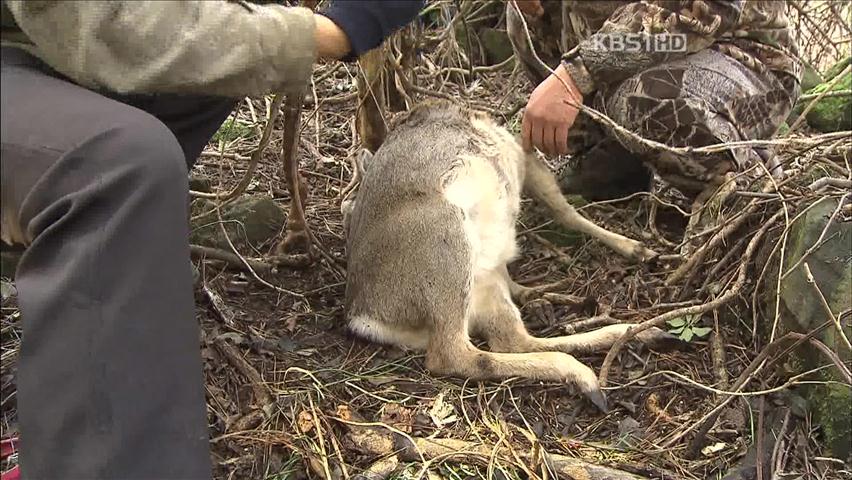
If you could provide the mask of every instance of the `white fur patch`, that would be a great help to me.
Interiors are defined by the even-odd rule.
[[[421,351],[426,349],[430,338],[430,332],[425,329],[421,330],[409,329],[399,326],[384,323],[377,321],[368,315],[356,315],[349,318],[348,328],[354,334],[360,337],[373,342],[383,344],[390,344],[405,349],[416,350]]]

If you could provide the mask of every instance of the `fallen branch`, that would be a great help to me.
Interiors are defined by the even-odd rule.
[[[736,297],[744,284],[750,261],[764,235],[784,213],[784,209],[779,209],[754,235],[748,245],[741,261],[736,281],[726,292],[713,300],[700,305],[676,309],[657,316],[631,327],[614,343],[604,359],[599,376],[599,381],[601,388],[606,387],[609,370],[616,356],[627,342],[634,338],[636,334],[654,327],[663,327],[668,320],[686,316],[699,315],[719,308]]]
[[[804,262],[803,266],[808,284],[812,285],[820,301],[821,305],[837,331],[837,335],[842,341],[842,343],[851,354],[852,352],[852,345],[846,335],[838,317],[833,313],[829,304],[816,281],[807,262]]]
[[[746,207],[733,219],[727,221],[724,227],[717,232],[713,237],[699,248],[666,279],[666,284],[671,286],[676,284],[682,280],[687,274],[696,268],[706,257],[711,252],[722,242],[728,238],[731,234],[741,227],[744,222],[761,206],[759,199],[752,199]],[[767,182],[762,189],[762,193],[768,193],[775,188],[771,182]]]
[[[223,338],[217,338],[215,342],[216,347],[241,374],[247,379],[255,397],[255,401],[258,405],[259,410],[263,412],[264,418],[270,416],[275,405],[275,402],[266,384],[261,376],[255,368],[251,366],[235,347],[230,344]]]
[[[819,193],[827,187],[833,187],[841,189],[852,189],[852,180],[830,177],[823,177],[813,182],[807,187],[816,193]]]
[[[242,258],[236,254],[215,248],[198,245],[190,245],[191,257],[198,259],[207,259],[225,262],[230,267],[242,270],[249,270],[248,266],[253,270],[266,273],[273,272],[277,267],[282,266],[292,268],[303,268],[309,266],[311,262],[310,258],[306,255],[278,255],[272,256],[264,261],[254,259]]]
[[[508,463],[517,465],[518,461],[514,459],[508,448],[502,445],[488,445],[449,438],[424,438],[403,436],[374,424],[367,426],[338,418],[350,431],[347,436],[351,448],[362,454],[396,457],[398,461],[430,463],[434,461],[449,460],[454,458],[487,467],[496,457]],[[552,454],[539,450],[536,456],[529,453],[514,453],[528,467],[532,466],[566,480],[580,479],[595,480],[644,480],[648,478],[621,470],[588,462],[580,459],[556,454]]]

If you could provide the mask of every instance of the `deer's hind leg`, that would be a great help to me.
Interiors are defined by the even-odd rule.
[[[474,323],[472,319],[479,316],[473,304],[468,310],[460,307],[453,308],[445,303],[439,312],[433,312],[435,316],[434,326],[426,352],[426,367],[432,373],[476,380],[501,380],[514,377],[545,381],[561,382],[573,385],[601,410],[607,411],[606,399],[600,389],[595,373],[588,367],[566,353],[552,351],[532,352],[490,352],[479,349],[470,340],[469,331],[472,326],[481,327],[478,323]]]
[[[610,231],[583,217],[566,199],[562,194],[555,176],[541,160],[534,154],[527,154],[525,158],[525,165],[526,171],[524,183],[525,190],[531,195],[546,205],[550,210],[555,221],[565,227],[594,237],[624,257],[642,262],[649,261],[657,257],[657,253],[644,246],[641,242]]]
[[[535,352],[556,351],[576,355],[583,355],[607,350],[626,332],[631,324],[618,324],[610,325],[588,332],[559,337],[541,338],[530,335],[523,323],[520,312],[511,299],[518,288],[525,288],[514,283],[504,268],[492,277],[493,282],[480,291],[478,307],[472,330],[486,339],[491,350],[497,352]],[[669,346],[677,342],[675,337],[657,328],[653,328],[639,333],[636,338],[644,344],[650,346]]]

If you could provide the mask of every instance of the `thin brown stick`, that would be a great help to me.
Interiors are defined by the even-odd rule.
[[[813,340],[815,335],[829,325],[828,321],[807,334],[803,334],[796,332],[789,332],[765,347],[740,375],[733,386],[732,391],[739,392],[752,380],[761,369],[767,366],[767,362],[778,350],[785,349],[774,358],[782,358],[784,354],[804,343]],[[688,450],[687,457],[695,458],[707,433],[723,410],[725,406],[739,396],[729,395],[701,419],[683,430],[662,444],[662,448],[669,448],[692,430],[699,429]],[[842,364],[835,355],[830,358],[835,365]]]
[[[212,193],[190,191],[191,195],[195,197],[202,198],[215,199],[221,202],[226,202],[236,198],[243,193],[251,182],[256,168],[263,156],[264,151],[270,141],[283,98],[279,93],[274,99],[270,110],[270,114],[262,133],[261,138],[256,149],[252,152],[247,169],[240,181],[231,191],[223,195],[218,192]]]
[[[838,317],[833,313],[829,304],[816,281],[807,262],[804,262],[803,266],[808,284],[812,285],[820,301],[821,305],[837,331],[837,336],[841,339],[843,344],[849,352],[852,352],[852,345],[846,335],[840,322]]]
[[[848,65],[843,71],[832,79],[825,90],[810,102],[802,112],[791,125],[789,131],[791,133],[803,122],[806,116],[811,110],[821,99],[825,97],[828,92],[848,73],[852,70],[852,65]]]
[[[607,379],[609,370],[615,358],[624,345],[637,334],[653,327],[661,327],[669,320],[690,315],[702,314],[716,309],[732,300],[740,291],[745,281],[750,261],[764,235],[784,213],[784,209],[779,209],[775,214],[771,216],[752,238],[747,247],[740,265],[737,279],[729,289],[713,300],[700,305],[676,309],[654,317],[630,328],[615,342],[607,354],[602,364],[599,376],[599,383],[602,388],[606,386]]]
[[[215,341],[216,347],[241,374],[248,380],[259,408],[268,416],[275,404],[273,397],[270,391],[262,377],[259,373],[240,353],[237,348],[229,344],[224,338],[220,338]]]
[[[749,218],[752,213],[756,212],[761,204],[757,199],[753,199],[749,203],[737,216],[732,219],[727,221],[726,225],[713,236],[708,242],[704,244],[698,249],[666,279],[666,285],[674,285],[681,281],[689,272],[696,268],[706,257],[711,252],[723,241],[729,237],[733,232],[740,228],[745,221]],[[774,189],[772,182],[767,182],[762,189],[762,193],[767,193]]]
[[[231,267],[243,270],[247,270],[246,263],[254,270],[266,273],[273,271],[276,267],[281,266],[293,268],[301,268],[309,266],[311,262],[307,255],[276,255],[263,260],[250,259],[246,258],[241,259],[238,255],[220,249],[198,245],[190,245],[190,251],[193,258],[215,260],[223,262]]]

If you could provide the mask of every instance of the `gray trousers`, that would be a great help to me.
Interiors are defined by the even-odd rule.
[[[188,242],[188,167],[234,107],[233,99],[170,96],[121,96],[99,93],[80,87],[18,49],[2,49],[2,210],[4,237],[14,231],[27,245],[16,274],[23,333],[17,375],[17,403],[21,442],[20,465],[24,479],[210,479],[211,467],[198,324],[195,317]]]

